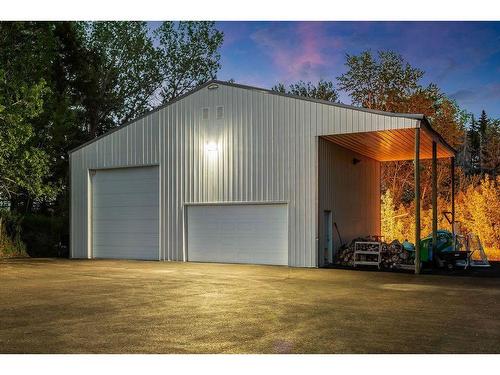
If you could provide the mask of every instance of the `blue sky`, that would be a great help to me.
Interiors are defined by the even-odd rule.
[[[223,66],[217,77],[223,80],[233,78],[236,82],[268,88],[279,82],[291,83],[298,80],[315,81],[321,78],[332,80],[344,71],[345,54],[357,54],[366,49],[374,51],[385,49],[397,51],[413,65],[425,70],[424,83],[434,82],[447,94],[458,102],[462,108],[477,114],[484,108],[490,116],[500,118],[500,22],[334,22],[217,22],[217,27],[225,33],[225,40],[221,52]],[[341,95],[341,102],[350,103],[348,96]]]

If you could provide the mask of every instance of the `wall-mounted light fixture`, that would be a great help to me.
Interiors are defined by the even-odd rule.
[[[216,143],[212,142],[205,144],[205,148],[207,152],[216,152],[218,151],[218,147]]]

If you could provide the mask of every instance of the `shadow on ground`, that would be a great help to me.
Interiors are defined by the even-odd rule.
[[[424,275],[456,276],[477,277],[500,278],[500,261],[489,261],[490,267],[469,267],[465,269],[462,267],[456,267],[455,269],[449,270],[445,268],[425,268],[420,272]],[[335,269],[339,269],[363,272],[377,272],[400,273],[404,273],[408,274],[414,271],[404,270],[385,269],[379,270],[375,267],[367,267],[359,266],[355,268],[354,267],[346,266],[333,265],[328,268]]]

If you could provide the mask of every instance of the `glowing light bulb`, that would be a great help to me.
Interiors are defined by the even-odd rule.
[[[206,143],[205,149],[206,147],[206,151],[211,152],[216,152],[218,151],[218,147],[216,143],[212,142],[211,142],[207,144]]]

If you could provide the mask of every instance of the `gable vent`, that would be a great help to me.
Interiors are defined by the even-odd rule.
[[[216,118],[218,119],[222,119],[224,116],[224,107],[222,106],[218,106],[216,109]]]
[[[208,120],[209,116],[209,109],[207,108],[202,108],[202,119],[204,120]]]

